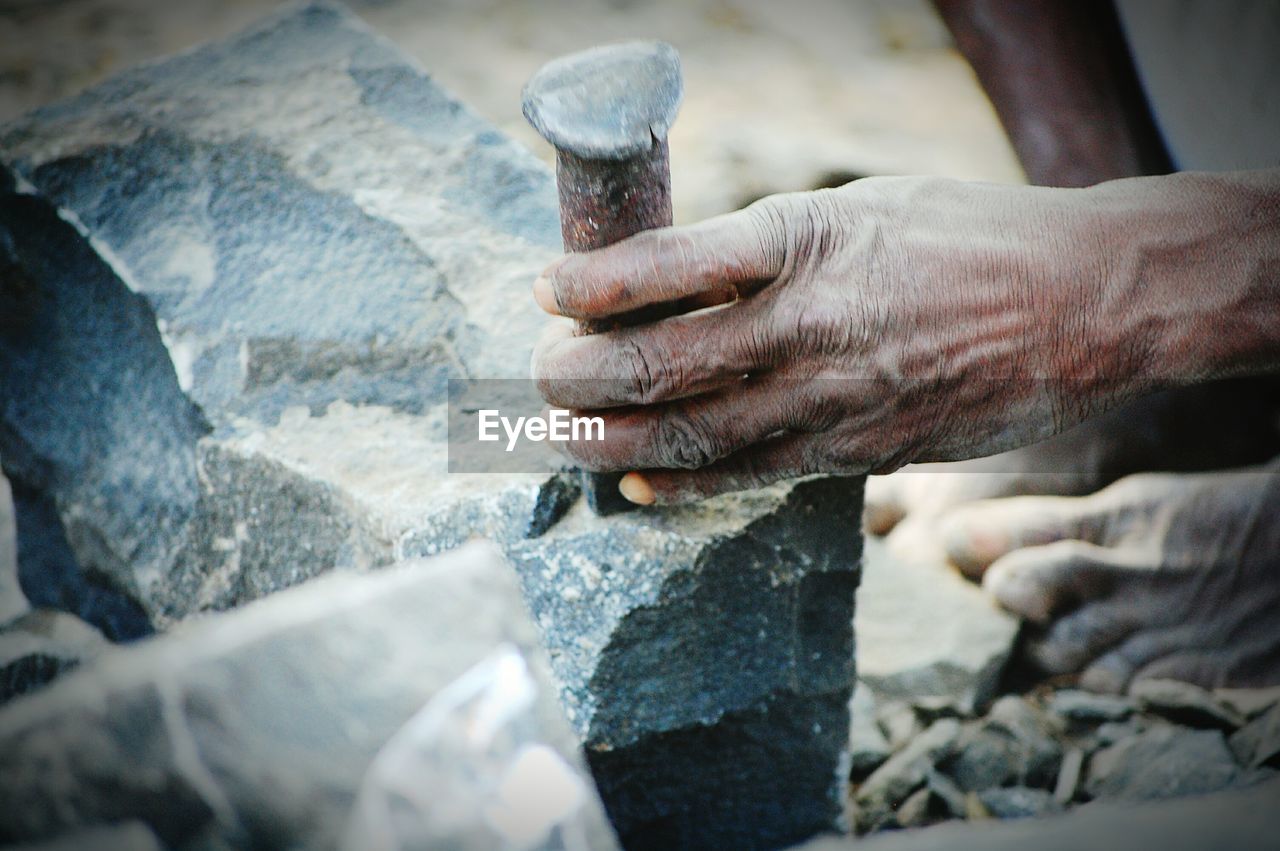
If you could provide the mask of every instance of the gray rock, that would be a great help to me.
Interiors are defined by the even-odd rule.
[[[939,820],[944,814],[930,788],[924,787],[909,795],[898,807],[894,817],[897,826],[904,828],[916,828],[926,826]]]
[[[1062,749],[1038,714],[1021,697],[1009,696],[999,699],[985,719],[967,728],[954,757],[942,765],[963,791],[977,791],[1016,784],[1047,788],[1055,781],[1062,758]]]
[[[0,798],[10,803],[0,811],[0,839],[26,841],[52,837],[81,825],[134,819],[145,823],[165,844],[243,847],[338,847],[347,833],[361,834],[354,847],[374,847],[373,839],[421,843],[417,846],[562,848],[565,836],[580,836],[591,847],[613,847],[612,835],[555,698],[555,688],[510,569],[491,548],[479,545],[427,562],[410,563],[375,576],[334,576],[241,609],[192,623],[170,635],[114,652],[0,714]]]
[[[860,786],[853,797],[855,826],[863,832],[882,826],[890,817],[897,806],[925,783],[930,771],[953,751],[959,738],[961,730],[959,722],[954,719],[945,719],[937,722],[895,754]]]
[[[1261,715],[1280,703],[1280,686],[1258,688],[1222,688],[1213,690],[1214,696],[1224,704],[1242,716],[1251,720]]]
[[[1273,851],[1280,831],[1280,812],[1274,804],[1280,792],[1280,780],[1268,784],[1185,800],[1154,802],[1139,805],[1096,803],[1050,818],[1001,822],[951,823],[926,830],[890,833],[864,838],[825,837],[803,846],[804,851],[1022,851],[1029,848],[1038,851],[1127,851],[1150,848],[1166,851],[1204,851],[1208,849],[1231,849],[1235,851]]]
[[[1065,806],[1074,800],[1081,778],[1085,755],[1083,749],[1072,747],[1064,754],[1058,776],[1055,782],[1053,793],[1053,800],[1060,806]]]
[[[1137,681],[1129,688],[1129,693],[1144,711],[1160,715],[1181,725],[1230,731],[1243,726],[1245,718],[1210,692],[1195,685],[1175,680],[1151,679]]]
[[[16,524],[10,486],[6,478],[0,473],[0,625],[7,624],[28,610],[29,605],[19,583],[17,556]]]
[[[304,458],[253,449],[265,430],[285,421],[284,435],[323,441],[322,427],[359,426],[343,413],[381,416],[378,425],[415,434],[414,449],[430,453],[411,473],[431,475],[424,490],[441,490],[445,471],[444,406],[447,377],[523,377],[541,318],[518,295],[559,246],[552,176],[537,160],[448,96],[401,54],[336,5],[292,7],[243,35],[124,73],[70,100],[45,107],[0,129],[0,157],[20,183],[10,181],[0,213],[0,249],[26,285],[12,312],[23,320],[1,336],[0,395],[29,402],[6,409],[5,470],[14,480],[55,496],[71,547],[85,570],[110,577],[160,623],[270,592],[335,564],[358,566],[392,561],[395,532],[360,526],[369,513],[304,465]],[[366,442],[337,460],[368,476],[384,472],[365,459],[388,448]],[[293,541],[269,539],[270,508],[298,515]],[[266,477],[276,504],[251,487]]]
[[[930,769],[926,774],[926,784],[946,809],[947,814],[952,818],[965,818],[967,814],[967,803],[965,793],[950,778],[934,769]]]
[[[910,704],[916,716],[923,724],[927,725],[943,718],[963,718],[973,710],[964,706],[954,698],[945,697],[921,697],[912,699]]]
[[[855,690],[850,706],[849,775],[852,782],[860,783],[888,759],[891,753],[889,742],[877,723],[874,698],[865,686],[859,686]]]
[[[122,824],[88,828],[77,830],[48,841],[9,847],[11,851],[85,851],[90,848],[94,851],[164,851],[164,846],[147,826],[140,822],[126,822]]]
[[[81,570],[67,540],[65,531],[53,494],[39,492],[20,482],[15,482],[13,491],[16,523],[21,543],[19,561],[19,578],[22,590],[33,608],[50,608],[68,611],[101,631],[105,637],[114,642],[127,642],[151,635],[155,631],[149,618],[136,602],[100,574],[87,574]]]
[[[1106,722],[1097,727],[1092,737],[1086,740],[1090,745],[1100,747],[1110,745],[1135,736],[1150,728],[1153,722],[1158,725],[1164,723],[1154,719],[1149,719],[1144,716],[1132,716],[1124,721]]]
[[[958,754],[941,767],[956,781],[962,791],[977,791],[1002,785],[1015,779],[1022,769],[1017,743],[1009,736],[1002,732],[981,727],[971,727],[958,747]]]
[[[47,499],[80,566],[128,593],[162,629],[198,613],[241,605],[334,569],[365,569],[448,550],[475,536],[494,539],[511,559],[612,816],[627,842],[781,845],[838,825],[843,791],[837,777],[848,730],[847,704],[853,683],[852,598],[858,580],[860,480],[829,480],[777,486],[680,509],[639,511],[605,521],[590,514],[555,472],[472,474],[449,472],[447,380],[522,379],[544,318],[526,295],[532,279],[560,251],[554,180],[546,167],[437,87],[428,76],[338,6],[319,4],[286,10],[247,33],[128,73],[0,129],[0,154],[10,176],[0,206],[0,250],[36,297],[15,307],[23,333],[0,333],[0,398],[29,400],[20,410],[7,406],[0,441],[6,472]]]
[[[1276,704],[1264,714],[1249,723],[1231,736],[1228,743],[1232,751],[1241,764],[1252,769],[1267,765],[1280,767],[1280,704]]]
[[[1062,748],[1056,736],[1060,730],[1051,717],[1047,717],[1024,698],[1008,694],[996,701],[988,712],[986,722],[987,728],[1004,731],[1018,744],[1022,767],[1017,779],[1019,783],[1044,788],[1051,786],[1058,773],[1062,757]]]
[[[1134,703],[1126,698],[1071,689],[1065,689],[1054,692],[1047,701],[1047,707],[1051,712],[1068,721],[1080,724],[1098,724],[1110,721],[1120,721],[1129,717],[1135,710]]]
[[[108,643],[98,631],[69,614],[51,610],[38,610],[28,613],[0,630],[0,704],[41,688],[59,676],[100,654]]]
[[[977,794],[979,799],[990,815],[998,819],[1018,819],[1039,816],[1058,810],[1051,794],[1041,789],[1023,787],[990,788]]]
[[[885,735],[892,751],[899,751],[925,730],[926,726],[911,705],[900,701],[895,701],[879,706],[876,711],[877,722]]]
[[[866,544],[865,570],[856,618],[858,641],[858,669],[860,678],[883,700],[910,700],[927,697],[953,698],[966,713],[992,699],[1018,633],[1018,620],[1000,609],[978,586],[964,579],[952,568],[920,558],[902,558],[892,554],[881,539],[870,538]]]
[[[1085,788],[1091,798],[1136,801],[1207,793],[1228,787],[1238,778],[1240,771],[1220,731],[1194,731],[1160,725],[1132,738],[1124,739],[1094,754],[1090,760]]]

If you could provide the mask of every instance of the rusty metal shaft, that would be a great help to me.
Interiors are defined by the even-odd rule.
[[[529,80],[522,93],[522,109],[529,122],[557,149],[557,181],[564,248],[572,253],[600,249],[645,230],[672,224],[667,132],[679,108],[684,88],[678,55],[672,45],[654,41],[637,41],[593,48],[548,62]],[[619,475],[584,474],[582,488],[592,509],[604,515],[635,507],[618,493]],[[666,312],[661,306],[637,310],[602,322],[578,323],[579,334],[598,333],[659,318]]]
[[[605,247],[644,230],[668,226],[672,223],[668,147],[666,139],[657,139],[649,151],[623,160],[585,159],[563,149],[557,151],[557,177],[562,233],[565,250],[573,252],[590,251]],[[594,512],[603,515],[634,508],[617,490],[622,473],[583,473],[583,493]],[[608,330],[619,323],[579,321],[577,333],[586,334]],[[631,314],[628,321],[642,321],[647,317]]]

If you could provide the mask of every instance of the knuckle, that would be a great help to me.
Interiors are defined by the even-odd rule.
[[[621,350],[621,356],[624,361],[624,367],[620,372],[626,382],[627,400],[633,404],[649,404],[654,397],[655,383],[655,371],[649,354],[633,340],[627,340]]]
[[[663,401],[677,394],[684,385],[685,378],[678,369],[678,360],[669,355],[665,344],[654,341],[623,337],[619,351],[623,364],[618,374],[623,376],[626,383],[627,404],[648,405]]]
[[[681,469],[696,469],[706,466],[720,457],[714,435],[705,422],[680,409],[673,409],[665,412],[656,419],[654,441],[657,456],[662,466]]]
[[[643,253],[643,265],[635,271],[640,280],[653,280],[660,285],[671,282],[656,279],[663,271],[679,280],[699,275],[707,263],[708,254],[704,246],[685,228],[668,228],[641,234],[637,242],[647,246],[648,250]],[[658,258],[665,258],[665,264],[659,264]]]
[[[781,262],[774,264],[782,269],[785,265],[787,243],[796,204],[794,195],[775,195],[763,198],[746,207],[743,211],[750,226],[750,230],[760,256],[778,258]]]

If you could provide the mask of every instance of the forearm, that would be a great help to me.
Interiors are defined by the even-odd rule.
[[[1095,350],[1131,354],[1137,385],[1174,386],[1219,377],[1276,372],[1280,367],[1280,170],[1220,174],[1194,173],[1113,182],[1086,190],[1098,215],[1097,227],[1106,260],[1103,285],[1091,325]]]
[[[1055,186],[1085,186],[1112,179],[1169,171],[1167,158],[1143,98],[1111,5],[1105,0],[933,0],[940,13],[988,95],[1032,184]]]

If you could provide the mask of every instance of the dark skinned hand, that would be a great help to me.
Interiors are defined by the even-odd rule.
[[[933,178],[873,178],[836,189],[767,198],[743,210],[690,226],[648,231],[597,252],[566,256],[535,282],[535,298],[549,313],[604,322],[660,304],[674,316],[583,337],[561,322],[534,351],[533,373],[548,404],[604,416],[604,440],[568,442],[563,449],[586,469],[634,471],[623,482],[623,494],[640,504],[679,502],[816,473],[886,472],[907,463],[977,457],[1041,439],[1161,383],[1164,372],[1204,371],[1200,359],[1186,357],[1188,312],[1224,310],[1222,300],[1194,293],[1195,304],[1171,296],[1184,281],[1161,281],[1159,264],[1138,268],[1130,259],[1158,248],[1173,270],[1203,259],[1210,241],[1220,244],[1224,223],[1202,230],[1206,208],[1224,215],[1225,181],[1201,176],[1118,181],[1085,190],[969,184]],[[1274,174],[1254,189],[1274,193]]]

